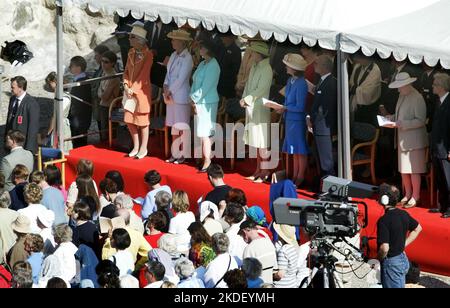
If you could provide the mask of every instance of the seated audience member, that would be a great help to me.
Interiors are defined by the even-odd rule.
[[[113,181],[117,186],[117,191],[118,189],[117,196],[123,195],[124,191],[124,181],[122,176],[120,172],[116,170],[109,170],[105,175],[105,179],[109,179]],[[104,186],[102,190],[102,184],[100,183],[101,192],[100,199],[101,208],[103,209],[106,206],[110,204],[110,203],[106,198],[106,193],[104,190]]]
[[[15,221],[12,224],[12,228],[17,238],[15,243],[9,251],[6,257],[7,262],[10,268],[13,268],[15,263],[19,261],[24,261],[28,259],[29,255],[25,248],[25,240],[28,233],[29,235],[31,228],[31,223],[28,217],[19,214]]]
[[[0,165],[0,171],[5,177],[6,182],[5,187],[9,192],[15,187],[13,176],[12,178],[14,168],[18,165],[24,165],[29,171],[33,171],[34,159],[33,154],[29,151],[24,149],[23,146],[25,142],[25,137],[23,133],[19,131],[14,131],[12,130],[7,133],[6,138],[6,147],[10,150],[10,154],[9,154],[2,158]]]
[[[236,269],[228,271],[225,275],[223,279],[224,281],[230,289],[247,289],[248,287],[246,277],[244,271],[240,269]]]
[[[72,237],[73,233],[71,227],[66,224],[61,224],[54,227],[53,230],[54,238],[57,245],[57,248],[53,255],[57,257],[60,265],[61,265],[61,278],[67,282],[69,282],[74,278],[76,274],[76,263],[75,254],[78,249],[72,242]]]
[[[67,190],[63,187],[62,182],[62,177],[61,172],[58,167],[57,167],[53,165],[48,165],[44,170],[45,179],[48,184],[49,185],[59,190],[63,195],[65,203],[67,200]]]
[[[48,210],[39,213],[37,217],[37,225],[41,230],[39,234],[43,239],[44,245],[43,252],[45,257],[54,253],[56,245],[52,232],[52,227],[54,224],[55,216],[54,212],[50,210]]]
[[[193,222],[188,228],[191,238],[191,247],[189,253],[189,258],[193,263],[196,268],[201,267],[206,268],[208,265],[216,256],[212,248],[212,240],[210,236],[204,228],[200,222]]]
[[[253,257],[257,259],[261,262],[263,267],[263,271],[261,277],[265,283],[273,283],[273,275],[274,269],[278,269],[277,261],[277,257],[275,248],[271,241],[267,238],[261,238],[259,234],[256,225],[253,221],[245,220],[240,226],[239,234],[243,237],[244,241],[248,244],[244,251],[243,256],[244,258]]]
[[[99,233],[97,227],[91,220],[91,211],[89,207],[86,203],[82,202],[76,202],[73,209],[72,219],[75,223],[75,225],[72,230],[73,230],[73,237],[72,242],[78,247],[83,244],[89,247],[94,251],[96,255],[100,255],[100,250]]]
[[[214,188],[214,190],[210,192],[206,195],[205,201],[209,201],[219,206],[220,202],[225,200],[228,193],[231,189],[231,187],[225,184],[224,179],[224,174],[223,170],[221,166],[217,164],[211,164],[207,171],[208,178],[211,184]]]
[[[64,197],[61,191],[51,186],[46,182],[44,173],[41,171],[34,171],[30,176],[30,181],[39,185],[43,191],[43,197],[41,203],[44,206],[55,213],[55,219],[54,223],[55,225],[68,222],[68,218],[65,212],[65,204]]]
[[[105,196],[107,201],[109,202],[109,205],[105,206],[102,210],[100,216],[102,217],[106,217],[111,219],[117,216],[116,215],[117,208],[114,202],[118,192],[118,188],[116,183],[113,181],[109,179],[104,179],[100,184],[100,186],[104,186],[106,196]]]
[[[0,264],[6,261],[4,257],[14,244],[16,240],[16,235],[15,235],[12,227],[12,223],[17,219],[18,215],[17,211],[12,210],[8,208],[10,206],[11,202],[10,196],[8,191],[1,189],[0,192],[0,233],[1,237],[0,244]]]
[[[129,274],[122,277],[120,277],[120,288],[134,288],[138,289],[139,287],[139,280],[135,277]]]
[[[167,223],[168,223],[165,216],[161,212],[157,211],[157,212],[152,213],[149,217],[146,223],[146,235],[144,235],[145,238],[153,248],[158,248],[158,241],[165,233],[161,231],[166,227]]]
[[[97,265],[95,270],[98,277],[98,283],[101,288],[120,288],[120,280],[119,276],[120,272],[119,268],[110,260],[102,260]]]
[[[160,237],[158,241],[158,247],[163,250],[169,254],[173,262],[174,262],[183,256],[181,252],[178,251],[177,238],[177,236],[169,233],[167,233]]]
[[[225,211],[224,216],[224,220],[231,226],[226,233],[230,241],[229,248],[229,252],[236,260],[239,265],[243,264],[242,263],[244,251],[247,245],[243,238],[239,234],[240,226],[243,221],[245,216],[244,208],[240,204],[234,203],[229,203]]]
[[[27,262],[23,261],[19,262],[18,262],[14,265],[12,273],[11,288],[32,288],[33,282],[33,278],[31,265]]]
[[[94,170],[94,166],[92,161],[85,159],[80,159],[77,164],[76,170],[76,174],[77,178],[80,176],[85,175],[89,176],[91,179],[93,176]],[[78,199],[78,189],[76,180],[72,182],[69,188],[68,192],[67,201],[66,203],[70,214],[70,210]],[[97,186],[94,180],[94,188],[98,196]]]
[[[298,243],[296,237],[296,228],[288,225],[282,225],[274,223],[273,226],[278,235],[278,242],[276,243],[277,257],[278,271],[274,275],[274,284],[276,288],[297,288],[300,283],[297,279],[299,253],[298,255]]]
[[[118,210],[122,208],[128,210],[130,214],[130,227],[135,230],[142,234],[144,234],[145,228],[144,230],[144,225],[141,218],[134,212],[133,208],[134,204],[132,198],[128,195],[122,193],[117,195],[114,201],[114,204]]]
[[[247,287],[250,288],[260,288],[261,286],[264,282],[260,277],[262,273],[262,265],[260,261],[258,259],[254,258],[246,258],[243,260],[242,269],[245,274],[247,281]]]
[[[28,205],[27,207],[22,209],[18,210],[18,213],[28,217],[31,223],[31,233],[38,234],[40,233],[40,229],[37,225],[37,218],[38,214],[47,210],[42,204],[40,204],[43,196],[43,192],[40,186],[34,183],[30,183],[25,186],[24,192],[24,196],[25,200]]]
[[[163,283],[163,279],[165,274],[165,269],[164,265],[157,261],[149,261],[147,265],[147,271],[146,275],[147,281],[150,283],[144,288],[160,288]]]
[[[230,270],[237,269],[238,266],[234,258],[228,253],[229,249],[230,241],[227,235],[222,233],[215,233],[212,238],[212,246],[215,253],[216,257],[208,266],[204,275],[203,280],[206,288],[226,288],[227,285],[223,279],[226,273]]]
[[[131,239],[129,233],[124,229],[119,228],[112,231],[111,243],[111,247],[116,249],[118,253],[116,253],[108,259],[111,261],[119,268],[120,272],[119,277],[122,277],[132,273],[134,270],[134,261],[131,253],[127,250],[131,243]]]
[[[13,170],[12,173],[12,180],[15,184],[15,187],[10,191],[11,203],[10,208],[17,211],[26,207],[27,205],[24,198],[24,187],[28,184],[29,170],[23,165],[18,164]]]
[[[180,280],[177,287],[180,288],[205,288],[203,281],[199,279],[194,276],[195,272],[195,267],[191,260],[183,257],[176,261],[175,266],[175,273],[179,276]]]
[[[175,272],[175,267],[174,267],[176,262],[181,256],[175,259],[172,259],[172,255],[168,254],[165,250],[156,248],[149,251],[148,256],[149,261],[157,261],[161,263],[165,268],[165,274],[164,279],[165,281],[169,281],[173,283],[178,284],[180,280],[178,276]]]
[[[100,203],[96,189],[94,180],[90,176],[86,175],[81,175],[77,177],[76,182],[78,192],[77,197],[77,201],[85,200],[85,198],[89,198],[94,201],[95,205],[92,209],[90,203],[86,202],[90,207],[91,211],[91,220],[97,221],[99,216],[101,212]],[[73,209],[73,204],[72,207]]]
[[[67,288],[67,284],[62,278],[56,277],[54,277],[48,280],[46,288],[55,288],[60,289],[58,288],[64,289],[62,288]]]
[[[265,215],[265,214],[261,207],[257,206],[253,206],[248,209],[246,213],[247,217],[255,223],[258,229],[258,233],[259,233],[261,237],[265,237],[271,240],[272,241],[273,240],[273,236],[271,231],[269,230],[267,221]]]
[[[189,207],[189,201],[187,193],[183,191],[175,191],[173,197],[173,209],[175,213],[175,217],[170,220],[169,229],[169,233],[174,234],[178,236],[178,251],[187,254],[190,248],[190,237],[188,229],[191,223],[195,222],[195,217],[192,212],[188,211]]]
[[[27,262],[31,265],[32,269],[33,284],[38,284],[39,278],[39,273],[40,273],[44,257],[43,251],[44,245],[43,239],[40,235],[36,234],[27,234],[24,245],[25,250],[29,255]]]
[[[201,223],[203,223],[203,226],[210,236],[214,235],[216,233],[223,233],[223,229],[222,225],[219,221],[220,217],[219,218],[219,213],[217,205],[209,201],[201,202],[200,209],[200,216],[199,218]]]
[[[169,225],[170,221],[174,216],[173,213],[170,208],[171,208],[172,204],[172,195],[165,191],[161,191],[156,194],[155,198],[155,202],[157,207],[157,212],[158,212],[162,213],[165,217],[167,222],[166,226],[161,230],[162,232],[167,233],[169,229]]]
[[[149,191],[146,196],[142,205],[142,210],[141,215],[143,219],[147,219],[149,215],[157,210],[157,207],[155,201],[156,196],[160,191],[164,191],[172,195],[172,192],[169,186],[165,185],[161,186],[161,177],[159,173],[155,170],[151,170],[146,173],[144,177],[144,182],[149,186]]]
[[[45,288],[47,285],[48,281],[54,277],[58,277],[61,278],[62,272],[62,266],[58,257],[54,255],[48,255],[44,260],[42,264],[41,270],[39,274],[39,281],[37,287],[40,288]],[[67,281],[65,281],[66,285],[69,285]]]

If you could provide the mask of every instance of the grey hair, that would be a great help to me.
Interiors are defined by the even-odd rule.
[[[450,77],[448,74],[442,73],[436,73],[434,77],[434,83],[441,87],[445,89],[445,91],[450,91]]]
[[[158,241],[158,247],[166,252],[171,255],[178,253],[177,248],[177,236],[169,233],[165,233],[167,234],[162,235]]]
[[[158,208],[169,208],[172,201],[172,197],[168,192],[164,191],[159,191],[155,196],[155,204],[156,204]]]
[[[212,247],[214,251],[216,254],[217,255],[228,252],[229,245],[230,243],[229,239],[227,235],[223,233],[217,233],[213,235],[212,240]]]
[[[333,66],[333,62],[331,58],[329,56],[325,55],[320,55],[322,56],[318,56],[316,61],[327,71],[330,72],[332,72],[334,67]]]
[[[132,209],[134,205],[131,196],[126,194],[121,194],[115,197],[114,204],[115,204],[117,208],[121,208],[128,209],[128,210]]]
[[[260,275],[261,277],[262,269],[262,265],[260,261],[258,259],[254,258],[245,258],[242,265],[242,269],[244,272],[246,277],[252,280],[257,279]]]
[[[11,198],[9,192],[5,190],[0,190],[0,208],[8,208],[11,204]]]
[[[72,240],[73,233],[71,227],[67,224],[63,223],[58,225],[53,228],[53,232],[55,243],[60,244],[66,242],[71,242]]]
[[[180,277],[181,280],[189,278],[195,273],[195,269],[192,261],[184,257],[178,259],[175,264],[175,270],[176,274]]]

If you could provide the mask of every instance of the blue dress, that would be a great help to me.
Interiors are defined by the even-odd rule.
[[[309,151],[306,141],[306,114],[305,110],[306,106],[306,101],[308,90],[307,84],[304,77],[297,78],[292,77],[288,79],[286,89],[285,106],[287,109],[284,116],[285,118],[285,138],[282,151],[289,154],[296,154],[307,155]]]

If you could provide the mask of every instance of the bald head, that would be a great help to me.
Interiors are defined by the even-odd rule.
[[[315,69],[316,73],[322,76],[331,73],[333,70],[333,62],[331,58],[327,55],[322,55],[318,57],[317,58],[315,62]]]
[[[126,225],[128,226],[130,223],[130,213],[127,209],[123,208],[121,208],[117,210],[117,214],[124,219]]]

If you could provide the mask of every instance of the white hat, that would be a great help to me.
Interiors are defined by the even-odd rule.
[[[273,225],[274,229],[277,233],[285,242],[294,246],[298,246],[298,243],[296,237],[296,228],[293,226],[282,224],[278,224],[274,222]]]
[[[31,222],[29,218],[21,214],[19,214],[19,215],[16,219],[12,224],[12,229],[17,232],[26,234],[31,232]]]
[[[38,213],[37,217],[42,224],[47,228],[51,228],[53,224],[55,219],[55,215],[53,211],[48,209]]]
[[[201,203],[200,208],[200,220],[202,223],[209,214],[210,216],[210,212],[213,211],[214,219],[216,220],[220,219],[217,205],[209,201],[205,201]]]
[[[307,63],[304,59],[300,54],[291,53],[287,53],[283,59],[283,63],[289,67],[297,71],[305,71],[307,64]]]
[[[413,83],[418,79],[416,78],[411,78],[409,74],[405,72],[400,72],[402,73],[397,74],[394,81],[393,82],[389,84],[389,88],[393,89],[394,88],[399,88]]]
[[[131,32],[130,31],[130,35],[134,35],[144,39],[146,40],[147,32],[140,24],[135,24],[137,25],[134,25]]]

